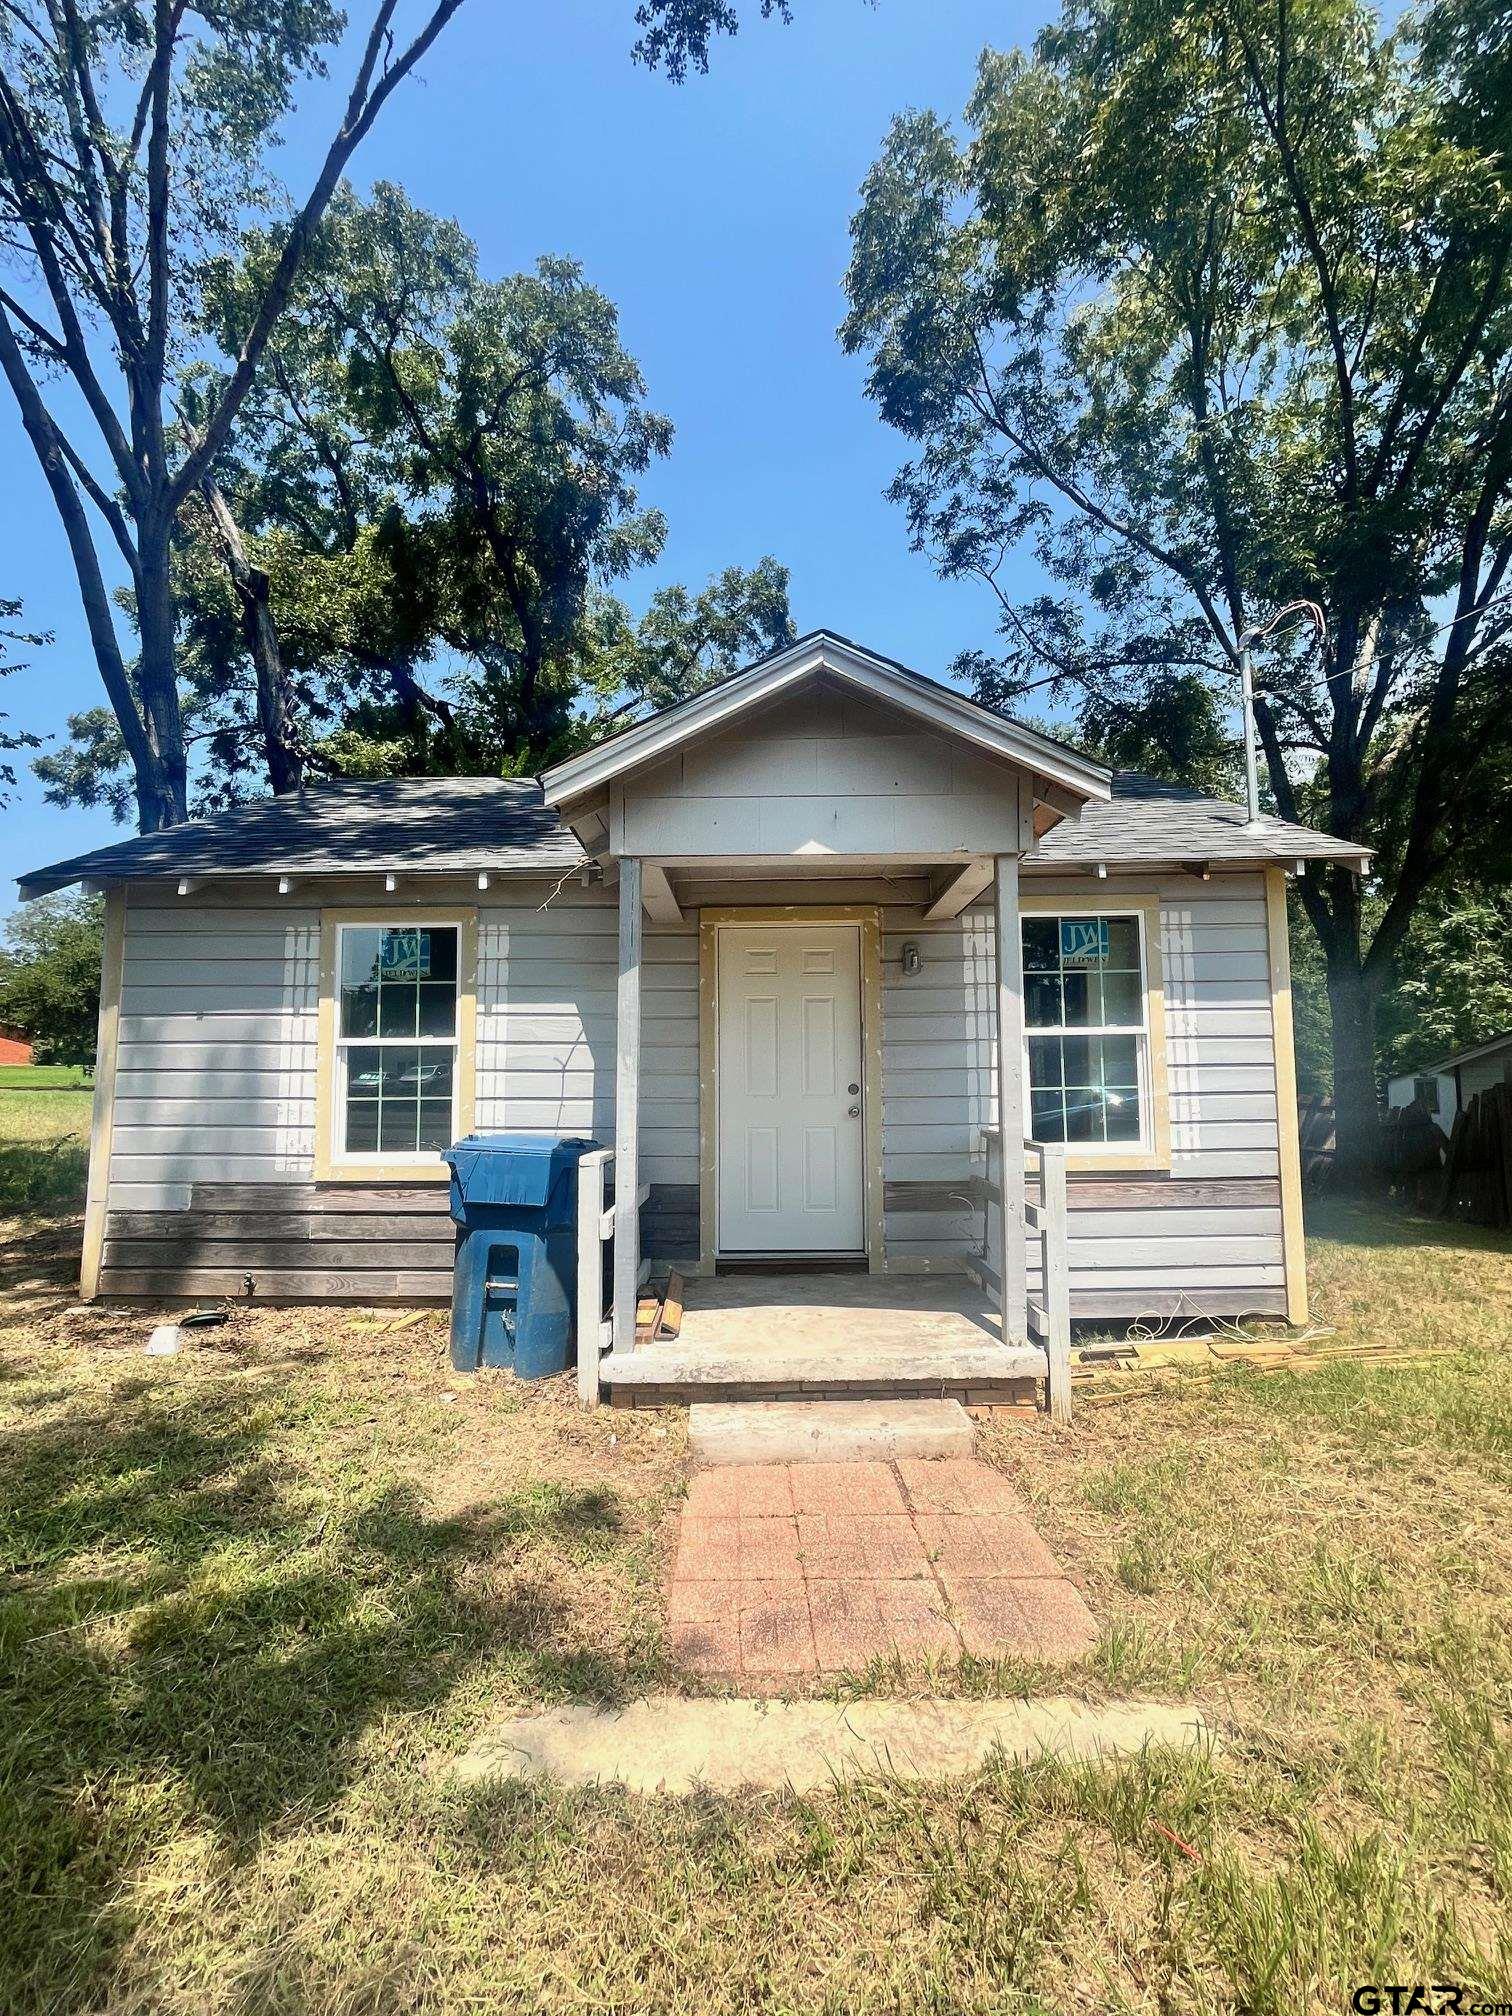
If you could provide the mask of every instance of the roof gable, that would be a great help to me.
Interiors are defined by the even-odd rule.
[[[753,708],[762,708],[821,677],[856,690],[941,733],[960,739],[984,754],[1026,769],[1079,802],[1105,802],[1112,796],[1110,771],[1055,740],[984,708],[960,694],[827,631],[818,631],[751,667],[547,770],[541,780],[547,804],[560,807],[598,792],[620,777],[663,760],[689,741],[733,725]]]

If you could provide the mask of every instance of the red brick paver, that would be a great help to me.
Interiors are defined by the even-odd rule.
[[[1011,1656],[1051,1663],[1074,1661],[1096,1641],[1096,1621],[1031,1523],[1024,1501],[1002,1475],[975,1461],[726,1466],[695,1474],[685,1505],[669,1600],[669,1632],[674,1657],[701,1675],[769,1681],[865,1668],[873,1659],[893,1656]]]

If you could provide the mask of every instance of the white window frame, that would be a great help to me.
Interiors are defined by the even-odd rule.
[[[435,908],[407,915],[400,906],[323,912],[317,1074],[316,1180],[391,1178],[425,1182],[448,1180],[449,1169],[438,1151],[346,1150],[347,1051],[353,1046],[450,1048],[453,1052],[451,1137],[454,1141],[472,1129],[475,1103],[477,914],[472,908]],[[339,1031],[343,937],[351,929],[408,930],[454,929],[458,933],[455,1032],[449,1037],[343,1037]]]
[[[1030,1029],[1027,1020],[1027,968],[1024,972],[1023,1091],[1022,1123],[1025,1140],[1032,1139],[1032,1091],[1029,1056],[1029,1038],[1046,1035],[1135,1036],[1141,1132],[1137,1141],[1065,1142],[1068,1169],[1097,1170],[1169,1169],[1171,1165],[1170,1121],[1159,896],[1141,892],[1098,899],[1079,894],[1023,892],[1020,901],[1020,934],[1025,920],[1042,917],[1134,918],[1138,932],[1142,1012],[1140,1028],[1115,1028],[1100,1024],[1076,1028]]]

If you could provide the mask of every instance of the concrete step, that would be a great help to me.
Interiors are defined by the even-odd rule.
[[[971,1457],[974,1426],[961,1403],[947,1399],[902,1399],[879,1401],[816,1400],[693,1404],[689,1411],[689,1446],[695,1462],[711,1465]]]

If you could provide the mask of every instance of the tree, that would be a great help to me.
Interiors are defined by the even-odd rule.
[[[607,598],[597,613],[596,634],[587,651],[585,684],[598,700],[588,717],[587,734],[595,736],[644,714],[669,707],[793,641],[797,634],[788,605],[789,570],[767,554],[751,569],[727,567],[696,595],[680,584],[658,590],[638,622],[619,600]]]
[[[348,162],[392,94],[432,46],[462,0],[433,0],[407,45],[394,40],[399,0],[376,0],[340,123],[307,195],[278,231],[263,290],[242,322],[211,401],[193,428],[177,424],[169,394],[192,355],[206,276],[252,218],[274,207],[264,162],[302,80],[319,73],[345,18],[328,0],[136,0],[86,7],[77,0],[8,0],[0,13],[0,240],[22,273],[21,289],[0,288],[0,363],[64,527],[99,674],[132,775],[139,825],[149,832],[187,817],[188,767],[175,662],[172,544],[179,514],[204,485],[251,390],[309,248]],[[709,37],[737,25],[728,0],[643,0],[637,57],[678,77],[706,63]],[[126,570],[134,654],[109,589],[113,567]],[[46,391],[49,377],[64,378],[87,417],[76,425]]]
[[[281,235],[279,255],[215,400],[192,444],[178,444],[167,400],[194,317],[207,257],[246,212],[268,204],[261,160],[299,80],[323,68],[322,48],[340,34],[344,18],[324,1],[164,0],[84,10],[76,0],[8,0],[0,22],[0,230],[39,302],[0,289],[0,361],[66,533],[97,665],[132,769],[141,830],[155,830],[187,816],[187,769],[175,674],[170,549],[176,517],[226,442],[322,214],[349,159],[392,94],[433,43],[462,0],[437,0],[406,47],[393,43],[398,0],[378,0],[340,123],[309,193]],[[121,639],[95,526],[106,527],[128,576],[137,649],[133,664]],[[43,396],[47,373],[67,379],[93,424],[71,432]]]
[[[21,615],[22,605],[18,600],[0,597],[0,677],[25,669],[25,661],[18,661],[12,654],[13,647],[34,648],[50,642],[51,638],[41,633],[21,631],[8,627]],[[6,803],[16,783],[15,768],[6,758],[19,750],[40,748],[40,738],[29,732],[6,727],[7,715],[0,711],[0,807]]]
[[[93,1066],[97,1039],[104,915],[102,898],[65,896],[45,897],[11,915],[5,924],[5,945],[0,950],[0,1024],[17,1029],[31,1041],[36,1062]]]
[[[1362,0],[1075,0],[1028,54],[983,55],[963,141],[928,113],[896,121],[854,221],[845,343],[869,355],[869,388],[885,416],[920,446],[893,486],[913,533],[947,575],[984,579],[998,595],[1001,647],[977,679],[986,698],[1006,700],[1047,676],[1055,698],[1143,706],[1162,681],[1190,676],[1231,706],[1240,633],[1298,596],[1318,604],[1326,627],[1320,652],[1298,631],[1264,652],[1256,714],[1271,794],[1279,812],[1375,847],[1384,900],[1370,925],[1362,882],[1342,866],[1311,865],[1300,894],[1327,963],[1341,1159],[1358,1170],[1373,1152],[1375,1011],[1418,905],[1466,846],[1507,854],[1505,807],[1512,540],[1512,51],[1504,11],[1481,0],[1432,0],[1384,28]],[[1054,594],[1015,594],[1007,566],[1022,549],[1054,586]]]
[[[1435,1060],[1512,1031],[1512,893],[1505,889],[1483,892],[1456,890],[1435,893],[1420,909],[1408,933],[1402,976],[1383,1009],[1385,1074],[1390,1076],[1422,1068]]]
[[[641,370],[622,344],[615,307],[562,258],[496,283],[479,276],[475,246],[456,225],[419,211],[392,185],[378,184],[369,202],[338,190],[229,445],[182,518],[176,580],[186,715],[209,743],[212,779],[228,792],[263,769],[276,793],[314,770],[529,770],[584,734],[583,697],[615,719],[643,704],[662,705],[792,635],[785,570],[769,559],[750,573],[731,567],[701,594],[663,588],[637,625],[611,589],[662,550],[664,520],[639,506],[636,480],[670,446],[671,424],[647,406]],[[276,242],[259,233],[207,291],[222,348],[235,348],[237,328],[262,291]],[[187,388],[186,426],[215,394]]]

